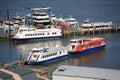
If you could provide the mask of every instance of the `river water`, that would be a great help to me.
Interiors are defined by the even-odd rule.
[[[59,17],[62,16],[63,18],[65,17],[69,17],[69,15],[70,15],[75,18],[76,18],[80,25],[85,19],[89,18],[92,21],[96,22],[100,21],[107,22],[111,21],[116,24],[120,24],[120,1],[118,0],[16,0],[10,0],[12,1],[6,0],[0,0],[0,19],[6,18],[6,10],[9,9],[10,11],[10,16],[20,15],[24,15],[30,12],[27,8],[38,7],[48,7],[48,6],[52,7],[52,11],[55,15]],[[106,34],[87,35],[84,36],[99,37],[105,37],[106,39],[106,45],[105,49],[84,54],[71,56],[69,58],[44,65],[45,66],[49,68],[49,70],[53,71],[55,69],[59,66],[62,65],[74,65],[83,66],[102,67],[107,68],[120,69],[120,57],[119,59],[120,53],[120,33],[104,33]],[[73,38],[74,37],[72,37],[67,38],[54,40],[50,40],[40,41],[29,42],[15,43],[11,41],[5,40],[0,40],[0,60],[1,64],[2,62],[6,63],[21,59],[20,58],[20,55],[22,55],[22,58],[25,58],[29,53],[33,47],[38,46],[47,46],[45,45],[51,46],[60,45],[67,46],[69,39]],[[83,36],[77,36],[77,34],[75,37],[85,37]]]

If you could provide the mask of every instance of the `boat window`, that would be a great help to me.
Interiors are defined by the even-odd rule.
[[[15,26],[13,24],[9,23],[4,23],[9,26]]]
[[[33,53],[37,52],[33,50],[32,53]]]
[[[45,35],[45,33],[42,34]]]
[[[25,36],[28,36],[26,33]]]
[[[77,43],[77,41],[70,41],[70,43]]]
[[[33,50],[32,53],[40,52],[39,51],[39,50]]]
[[[33,55],[34,58],[38,57],[36,56],[38,55]]]
[[[54,35],[58,33],[54,32],[52,34]]]
[[[91,40],[83,40],[83,42],[86,42]]]
[[[60,53],[61,55],[61,50]]]
[[[82,42],[83,41],[79,41],[80,45]]]

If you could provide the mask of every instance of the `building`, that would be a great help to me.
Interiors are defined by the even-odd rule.
[[[120,70],[109,69],[99,68],[86,67],[78,66],[68,66],[62,65],[64,66],[61,66],[56,70],[52,73],[52,80],[120,80],[120,75],[119,77],[120,73]]]

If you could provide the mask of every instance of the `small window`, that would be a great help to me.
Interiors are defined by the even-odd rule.
[[[67,69],[66,68],[62,68],[57,71],[59,71],[63,72]]]
[[[38,55],[33,55],[34,58],[38,57],[36,56]]]
[[[60,53],[61,55],[61,50]]]

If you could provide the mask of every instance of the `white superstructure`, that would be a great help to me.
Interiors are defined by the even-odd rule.
[[[32,14],[34,24],[49,24],[51,22],[50,19],[49,15],[47,13],[43,12],[34,12],[33,15]]]
[[[13,40],[31,40],[44,39],[54,38],[58,38],[62,37],[62,34],[60,29],[54,28],[41,29],[31,28],[26,27],[23,27],[19,28],[17,33],[13,38]]]
[[[91,30],[91,31],[94,30],[100,30],[107,29],[111,29],[113,25],[112,22],[90,22],[89,19],[87,19],[84,21],[85,22],[81,24],[81,29],[82,31]]]
[[[74,18],[70,16],[71,17],[67,18],[64,19],[66,23],[67,22],[70,26],[72,28],[78,28],[79,27],[78,23],[75,18]]]
[[[27,64],[33,65],[36,64],[44,64],[58,60],[63,59],[68,57],[67,49],[66,48],[62,46],[57,45],[54,47],[41,47],[43,48],[39,47],[33,48],[31,53],[29,55],[27,59]]]

